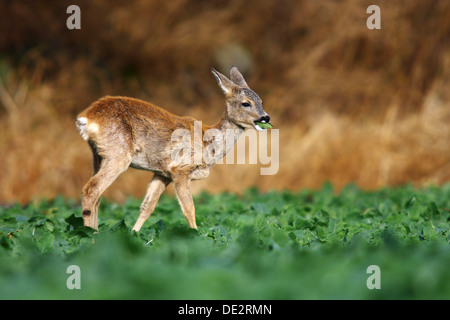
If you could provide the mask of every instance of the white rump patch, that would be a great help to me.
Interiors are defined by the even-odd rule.
[[[80,117],[78,118],[77,119],[77,126],[82,126],[87,124],[87,118],[85,117]]]
[[[97,133],[99,131],[99,127],[97,123],[91,123],[88,125],[88,129],[89,133]]]
[[[78,119],[77,117],[76,125],[81,135],[84,140],[88,141],[89,138],[88,129],[87,125],[88,121],[86,117],[79,117]],[[96,128],[98,131],[98,125],[95,124]],[[91,129],[90,127],[89,129]]]

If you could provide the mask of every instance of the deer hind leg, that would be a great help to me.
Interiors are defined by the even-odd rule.
[[[197,229],[195,214],[195,208],[192,196],[190,187],[191,183],[190,177],[187,175],[183,175],[179,176],[175,176],[173,179],[176,195],[181,208],[190,228]]]
[[[103,158],[98,153],[96,145],[91,141],[88,141],[89,146],[91,149],[93,156],[93,176],[99,171],[101,164]]]
[[[160,196],[170,182],[170,180],[166,178],[159,175],[155,174],[153,178],[148,187],[146,195],[141,205],[140,210],[140,214],[132,230],[138,232],[141,228],[145,222],[150,216],[153,212],[155,208]]]
[[[100,162],[95,163],[99,158],[96,159],[94,153],[94,174],[83,188],[82,193],[82,205],[84,225],[92,228],[98,230],[98,212],[99,200],[101,195],[121,173],[127,169],[131,162],[131,156],[119,154],[113,158],[102,158]]]

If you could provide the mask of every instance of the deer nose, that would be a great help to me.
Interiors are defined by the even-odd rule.
[[[270,123],[270,116],[266,115],[266,116],[261,117],[259,122],[264,123]]]

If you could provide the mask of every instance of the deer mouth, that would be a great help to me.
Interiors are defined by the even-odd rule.
[[[265,129],[261,128],[255,121],[254,126],[254,128],[258,131],[262,131]]]
[[[270,123],[270,117],[268,116],[264,116],[259,119],[254,121],[254,125],[255,129],[259,131],[263,131],[264,129],[268,129],[272,128],[272,125]]]

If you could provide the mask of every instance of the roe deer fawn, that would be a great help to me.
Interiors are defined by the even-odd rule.
[[[138,231],[153,212],[160,196],[169,183],[173,182],[178,201],[190,228],[197,228],[195,217],[195,209],[190,188],[191,180],[203,179],[209,175],[209,169],[214,163],[201,162],[181,163],[172,160],[171,154],[176,143],[170,137],[176,129],[184,129],[193,135],[195,119],[188,117],[180,117],[152,104],[136,99],[125,97],[113,97],[107,96],[95,102],[77,116],[76,125],[83,139],[87,141],[93,154],[93,175],[82,190],[82,212],[85,226],[98,230],[98,209],[100,196],[120,174],[130,167],[155,172],[149,185],[144,199],[140,207],[140,214],[132,230]],[[210,68],[226,98],[226,110],[219,122],[213,126],[202,125],[202,133],[209,129],[224,131],[231,129],[236,133],[232,145],[245,128],[254,128],[263,130],[255,123],[259,122],[269,124],[270,118],[262,107],[262,100],[248,85],[236,67],[230,69],[230,79],[212,68]],[[219,155],[220,160],[233,146],[227,146]],[[202,141],[202,148],[206,147],[206,141]]]

